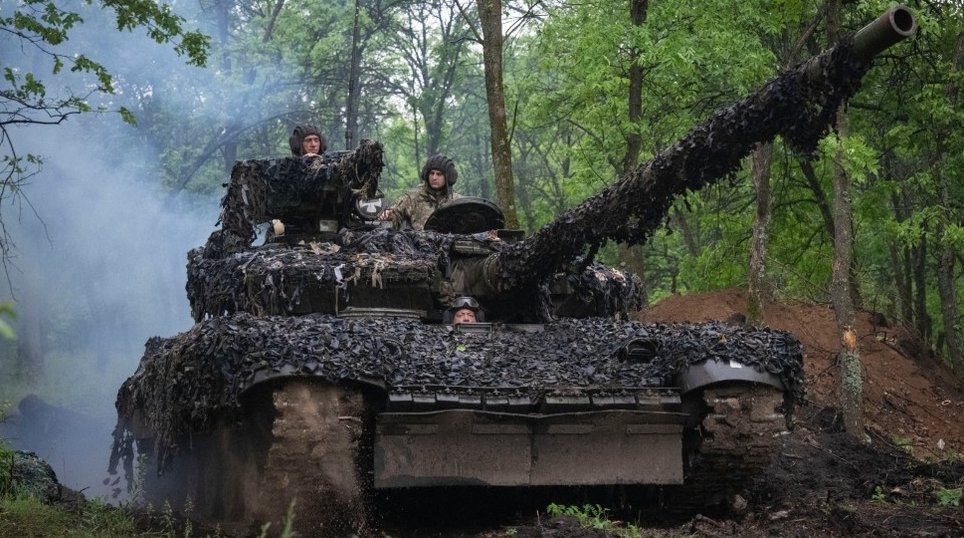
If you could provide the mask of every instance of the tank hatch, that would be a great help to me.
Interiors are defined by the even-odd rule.
[[[505,224],[504,216],[500,208],[495,204],[482,198],[470,197],[462,197],[451,201],[441,206],[430,216],[425,225],[425,229],[444,233],[463,234],[471,234],[502,229]]]

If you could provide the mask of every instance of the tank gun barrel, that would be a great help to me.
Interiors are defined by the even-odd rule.
[[[908,8],[898,5],[890,8],[874,21],[864,27],[854,35],[854,54],[864,60],[868,61],[891,46],[915,34],[917,27],[916,19],[913,14]]]
[[[759,144],[781,135],[797,151],[811,154],[832,125],[839,107],[856,92],[873,58],[889,47],[914,34],[917,26],[913,13],[904,6],[893,6],[874,21],[822,53],[775,77],[741,101],[721,109],[678,141],[616,182],[555,219],[528,238],[501,251],[490,269],[503,288],[516,288],[543,280],[572,262],[588,247],[593,248],[608,240],[631,244],[641,243],[658,228],[676,197],[688,191],[696,191],[735,172],[745,157]]]

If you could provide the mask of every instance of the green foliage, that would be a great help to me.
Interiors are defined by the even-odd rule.
[[[184,18],[173,13],[171,6],[150,0],[89,0],[60,4],[46,0],[23,0],[0,11],[0,33],[11,46],[5,48],[2,61],[3,83],[0,87],[0,143],[3,147],[3,157],[0,161],[0,202],[21,195],[20,186],[39,170],[42,161],[36,154],[19,155],[11,127],[28,124],[57,125],[72,116],[93,112],[117,111],[125,122],[133,124],[135,115],[129,108],[112,106],[108,97],[118,94],[118,84],[113,73],[93,55],[108,56],[110,52],[85,50],[83,45],[73,45],[70,40],[84,24],[87,14],[96,14],[94,7],[112,11],[117,31],[128,32],[140,27],[145,30],[149,38],[160,44],[173,42],[177,54],[186,56],[189,65],[204,66],[207,56],[208,38],[201,33],[183,29]],[[8,255],[10,238],[5,229],[0,235],[0,251],[5,260]],[[37,71],[46,61],[50,72]]]
[[[5,302],[0,302],[0,338],[11,340],[16,338],[16,334],[9,322],[4,317],[13,320],[16,316],[12,301],[7,301]]]
[[[605,531],[621,538],[641,538],[640,530],[634,525],[610,519],[609,510],[597,504],[587,504],[579,506],[551,503],[546,507],[547,514],[553,517],[573,517],[583,526],[588,528]]]
[[[0,537],[38,536],[70,538],[128,538],[149,535],[137,532],[132,515],[128,512],[96,501],[86,502],[80,510],[72,510],[62,506],[45,504],[32,497],[3,497],[0,501]]]
[[[82,53],[78,54],[60,53],[56,47],[68,41],[72,30],[84,21],[80,12],[64,9],[46,0],[24,0],[18,4],[12,15],[0,18],[0,28],[16,36],[24,48],[33,49],[47,56],[51,62],[51,75],[61,74],[64,66],[69,65],[69,71],[90,74],[96,79],[95,92],[110,94],[115,92],[114,77],[103,64]],[[183,18],[173,13],[169,5],[160,5],[152,0],[98,0],[96,4],[114,11],[118,31],[131,31],[137,28],[144,28],[151,39],[160,44],[175,41],[174,49],[178,54],[186,55],[191,65],[203,66],[206,61],[208,38],[199,32],[187,31],[182,28]],[[59,116],[92,110],[86,96],[69,94],[63,97],[47,100],[47,86],[35,73],[21,70],[14,59],[8,57],[4,60],[13,64],[4,66],[4,78],[10,87],[0,92],[5,111],[0,117],[0,125],[25,122],[56,123]],[[95,5],[95,0],[83,0],[86,6]],[[52,118],[42,118],[44,111],[54,114]]]
[[[962,502],[962,488],[955,488],[953,489],[942,489],[934,493],[940,506],[961,506]]]
[[[593,505],[587,504],[582,506],[566,505],[562,505],[551,503],[547,506],[547,512],[550,516],[557,517],[563,516],[576,518],[582,525],[590,528],[602,530],[609,530],[614,527],[613,523],[608,516],[608,510],[598,505]]]

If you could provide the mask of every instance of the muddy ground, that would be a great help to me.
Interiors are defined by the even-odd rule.
[[[568,492],[539,491],[536,498],[506,499],[451,495],[417,501],[417,508],[399,506],[408,500],[386,500],[402,514],[399,521],[385,521],[380,535],[398,537],[591,537],[624,536],[620,532],[634,525],[642,536],[667,537],[810,537],[814,536],[933,537],[964,537],[964,509],[959,500],[964,478],[964,392],[948,368],[932,356],[912,334],[867,311],[858,315],[861,360],[864,372],[865,437],[861,443],[844,433],[835,405],[837,332],[830,305],[780,304],[769,308],[765,321],[768,326],[792,332],[804,343],[808,394],[806,404],[796,411],[794,430],[786,437],[772,464],[747,493],[748,506],[743,513],[707,509],[704,513],[675,513],[659,492],[619,490]],[[640,314],[643,321],[679,322],[724,319],[744,310],[745,296],[739,289],[708,294],[670,297]],[[548,517],[544,502],[601,503],[618,526],[617,530],[588,530],[571,519]]]

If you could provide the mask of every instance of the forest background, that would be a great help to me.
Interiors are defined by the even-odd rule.
[[[457,191],[496,200],[519,226],[530,232],[646,161],[712,113],[878,16],[890,4],[879,1],[629,1],[174,0],[161,9],[147,0],[64,2],[26,1],[0,5],[0,42],[4,79],[0,86],[0,182],[0,218],[10,324],[17,337],[0,347],[0,399],[15,402],[28,391],[103,419],[108,432],[116,389],[136,368],[142,344],[151,335],[170,336],[192,325],[184,291],[185,255],[215,229],[223,187],[235,159],[283,157],[293,125],[313,122],[326,134],[329,149],[349,148],[365,137],[386,147],[382,187],[390,201],[417,184],[418,169],[428,156],[441,151],[455,159],[459,169]],[[835,303],[834,271],[844,221],[853,237],[846,292],[853,304],[915,329],[923,342],[964,376],[960,323],[964,274],[964,114],[958,94],[964,38],[964,4],[953,2],[911,2],[919,23],[918,38],[884,52],[815,156],[793,154],[780,140],[759,149],[731,179],[678,199],[662,228],[640,247],[604,246],[598,257],[640,274],[648,303],[670,294],[749,286],[766,299]],[[494,105],[494,89],[501,89],[503,126]],[[44,23],[18,26],[17,14]],[[64,29],[64,38],[51,42],[53,27]],[[91,442],[110,443],[97,428]]]

